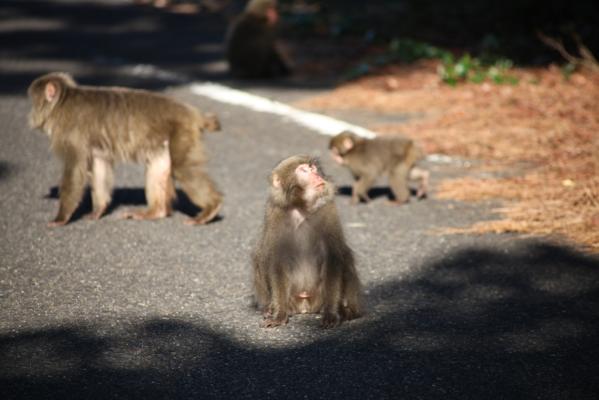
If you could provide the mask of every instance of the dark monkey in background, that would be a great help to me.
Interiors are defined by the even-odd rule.
[[[335,327],[343,321],[355,318],[362,314],[362,290],[355,266],[353,253],[346,243],[334,201],[335,191],[334,185],[327,181],[315,160],[307,156],[293,156],[279,163],[272,172],[270,178],[270,192],[261,236],[253,254],[253,267],[255,296],[258,307],[263,311],[264,318],[263,327],[272,327],[287,324],[289,316],[298,313],[322,313],[322,327]]]
[[[251,0],[247,5],[243,13],[234,19],[229,28],[226,39],[226,56],[232,75],[239,78],[270,78],[288,75],[291,71],[291,64],[282,51],[277,41],[276,27],[278,19],[277,4],[276,0]]]
[[[205,158],[201,137],[202,131],[219,129],[219,123],[214,115],[201,113],[190,106],[163,95],[142,90],[113,87],[97,87],[78,85],[69,74],[62,73],[49,73],[38,78],[29,86],[28,94],[32,102],[32,110],[29,117],[31,127],[40,129],[50,137],[51,149],[63,162],[63,173],[60,189],[58,214],[48,226],[59,226],[67,223],[81,200],[86,184],[91,180],[93,211],[90,218],[99,219],[106,210],[111,200],[114,163],[126,161],[146,164],[146,178],[145,191],[148,207],[146,211],[127,213],[124,217],[138,219],[155,219],[170,215],[172,211],[171,204],[175,196],[173,177],[193,202],[202,209],[198,215],[187,222],[191,224],[203,224],[213,220],[222,206],[222,196],[204,170]]]
[[[423,152],[414,143],[411,139],[399,136],[391,137],[379,137],[372,139],[366,139],[346,130],[331,139],[329,143],[331,154],[335,161],[349,169],[355,180],[352,189],[352,204],[357,204],[360,200],[369,201],[368,192],[379,176],[387,173],[391,190],[395,197],[394,203],[401,204],[409,200],[410,193],[408,184],[410,180],[419,180],[419,186],[417,192],[417,198],[426,197],[428,188],[429,172],[414,165],[424,157]]]

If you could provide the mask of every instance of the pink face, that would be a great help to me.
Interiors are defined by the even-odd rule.
[[[325,186],[325,181],[320,175],[316,166],[308,164],[301,164],[296,168],[295,173],[299,182],[306,188],[310,188],[315,189],[319,191]]]
[[[275,25],[278,21],[278,13],[275,7],[270,7],[266,12],[266,16],[269,24],[271,25]]]

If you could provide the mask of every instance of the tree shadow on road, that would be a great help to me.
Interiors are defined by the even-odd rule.
[[[35,77],[53,70],[69,67],[68,63],[80,70],[75,77],[89,84],[137,86],[149,89],[159,89],[179,82],[177,77],[149,69],[148,64],[165,70],[176,65],[182,74],[193,78],[222,79],[224,71],[211,69],[211,65],[222,59],[222,52],[220,48],[226,25],[221,16],[208,13],[192,15],[171,14],[151,7],[139,7],[133,3],[61,2],[6,0],[0,6],[5,26],[0,32],[0,46],[3,50],[3,60],[9,64],[3,69],[3,79],[0,91],[4,93],[24,93],[28,85]],[[9,21],[21,21],[18,26]],[[128,65],[136,68],[122,69]]]
[[[320,398],[334,399],[399,398],[444,399],[484,398],[497,399],[532,398],[555,399],[594,399],[599,389],[596,367],[599,354],[596,342],[599,325],[599,259],[564,247],[538,242],[522,242],[519,246],[503,249],[473,247],[455,251],[428,262],[418,275],[367,287],[368,315],[300,345],[283,348],[267,348],[252,346],[210,327],[207,323],[165,318],[130,323],[125,329],[115,331],[82,323],[32,331],[17,330],[0,336],[0,380],[4,399],[122,398],[131,399],[243,398],[272,397],[289,399]],[[258,323],[258,316],[248,313],[249,324]]]
[[[5,161],[0,160],[0,180],[3,180],[7,178],[15,173],[17,169],[17,166],[13,163]]]
[[[0,5],[0,38],[2,79],[0,93],[9,94],[25,94],[28,86],[39,75],[52,71],[61,70],[72,73],[77,81],[85,84],[111,86],[127,86],[156,90],[197,80],[232,81],[243,87],[288,87],[314,89],[323,87],[324,83],[315,83],[315,76],[308,79],[287,79],[263,81],[235,81],[228,74],[224,54],[224,41],[228,22],[225,15],[206,11],[195,14],[174,14],[155,7],[141,7],[133,2],[62,2],[4,0]]]

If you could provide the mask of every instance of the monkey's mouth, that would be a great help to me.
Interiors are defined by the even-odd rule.
[[[300,299],[309,299],[311,296],[309,292],[305,291],[298,293],[297,296]]]

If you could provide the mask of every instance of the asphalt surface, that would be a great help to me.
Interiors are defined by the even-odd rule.
[[[294,82],[244,84],[228,81],[222,60],[223,19],[217,15],[181,16],[117,1],[100,3],[67,1],[48,3],[3,1],[0,10],[0,399],[201,399],[205,398],[392,399],[596,399],[598,394],[599,258],[554,240],[525,238],[512,235],[441,235],[436,230],[493,218],[492,204],[468,204],[435,199],[434,186],[442,177],[470,173],[458,165],[429,164],[434,176],[431,198],[399,207],[387,206],[384,180],[373,192],[375,200],[367,205],[349,206],[350,174],[333,164],[326,154],[327,139],[278,117],[218,103],[192,94],[188,85],[194,80],[218,80],[286,100],[327,88],[303,87]],[[188,227],[182,221],[194,208],[182,198],[173,217],[155,222],[120,220],[120,211],[144,205],[142,167],[122,164],[116,171],[114,202],[108,215],[96,223],[78,218],[91,208],[88,195],[71,224],[57,229],[45,228],[56,212],[60,165],[49,151],[47,137],[26,127],[29,106],[24,91],[32,78],[53,69],[68,70],[84,83],[121,84],[160,90],[220,116],[224,131],[205,135],[205,142],[211,157],[208,168],[226,197],[220,220],[204,227]],[[357,257],[359,273],[366,289],[367,316],[331,330],[320,329],[318,315],[294,316],[286,327],[268,330],[258,327],[262,316],[251,307],[250,253],[262,221],[268,171],[282,158],[299,152],[321,156],[325,169],[341,189],[337,201],[347,238]]]

